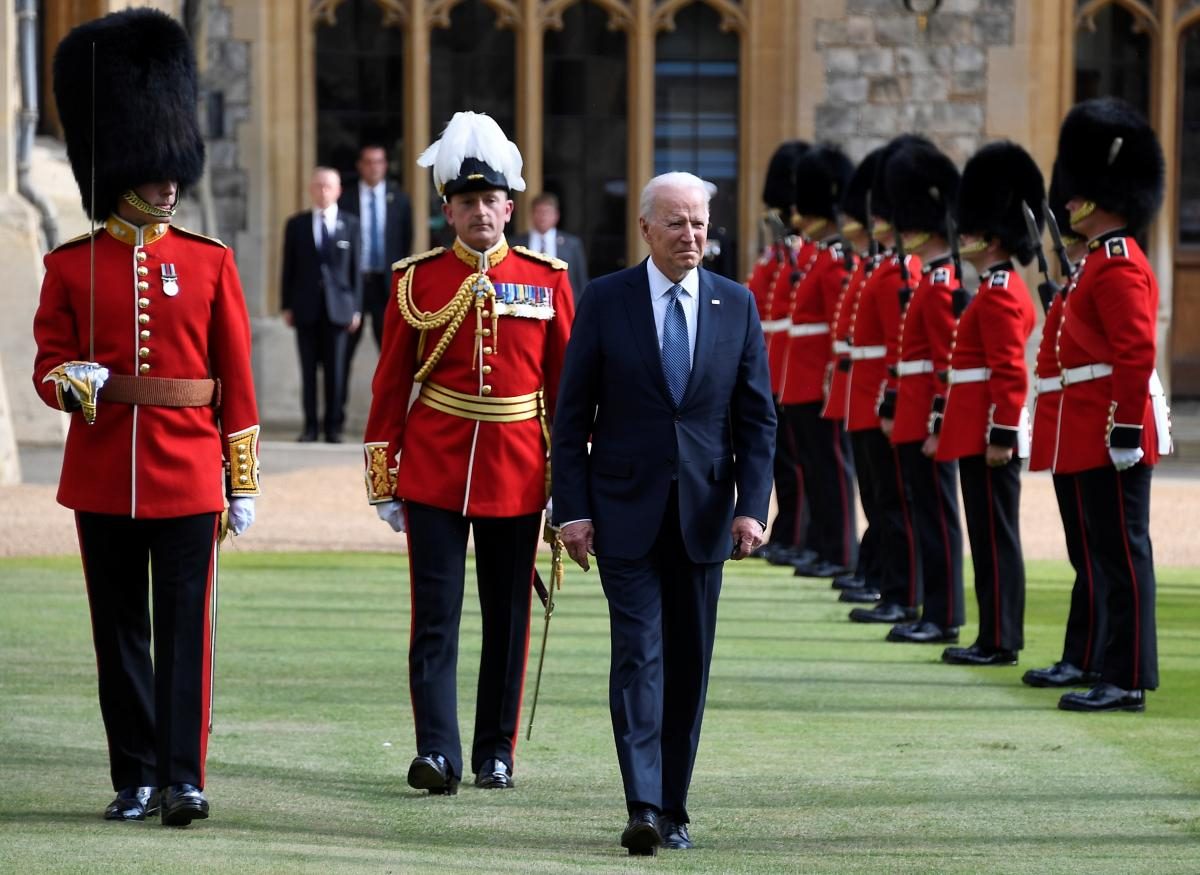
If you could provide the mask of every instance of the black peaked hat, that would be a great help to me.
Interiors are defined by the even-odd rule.
[[[840,208],[842,212],[865,227],[870,227],[870,218],[867,214],[867,194],[873,185],[877,166],[884,151],[884,147],[879,147],[866,155],[854,170],[847,183],[841,201]]]
[[[195,184],[204,172],[205,149],[197,117],[198,83],[193,47],[183,27],[167,14],[148,8],[135,8],[110,14],[75,27],[59,44],[53,62],[54,92],[67,146],[68,157],[82,196],[84,211],[94,219],[105,219],[125,191],[149,182],[173,180],[183,189]],[[95,204],[92,200],[93,158],[95,170]]]
[[[932,143],[925,138],[914,134],[903,134],[896,137],[882,147],[875,168],[875,174],[871,184],[871,207],[873,214],[890,222],[893,220],[893,203],[886,188],[885,171],[891,159],[902,149],[910,146],[919,145],[934,148]]]
[[[1085,101],[1074,106],[1067,115],[1060,131],[1057,160],[1063,196],[1067,199],[1081,197],[1094,202],[1102,209],[1120,215],[1134,234],[1143,229],[1159,209],[1163,198],[1165,165],[1161,147],[1157,137],[1145,118],[1129,104],[1117,98],[1105,97]]]
[[[903,146],[888,160],[884,169],[887,195],[892,211],[892,222],[898,232],[926,231],[943,235],[947,234],[946,219],[947,210],[956,208],[960,175],[952,160],[932,144],[915,143]]]
[[[969,159],[963,170],[958,195],[957,223],[959,231],[995,239],[1022,264],[1028,264],[1032,258],[1037,241],[1031,238],[1023,211],[1023,202],[1033,211],[1038,229],[1042,229],[1044,221],[1040,205],[1045,197],[1045,188],[1042,173],[1028,152],[1020,146],[1008,140],[985,145]]]
[[[798,212],[806,216],[834,219],[836,210],[853,171],[853,164],[840,147],[830,144],[820,144],[801,155],[796,164],[794,203]]]
[[[802,140],[794,140],[782,143],[774,152],[769,162],[764,181],[762,199],[767,207],[779,210],[786,217],[793,203],[795,171],[795,166],[799,157],[810,149],[810,144]]]

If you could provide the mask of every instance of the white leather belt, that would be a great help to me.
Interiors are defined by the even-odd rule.
[[[1063,369],[1061,376],[1063,386],[1086,382],[1109,376],[1114,372],[1112,365],[1104,363],[1098,363]]]
[[[790,316],[778,319],[770,320],[766,320],[761,323],[764,333],[773,334],[788,330],[791,325],[791,321]]]
[[[1166,455],[1173,451],[1173,443],[1171,433],[1170,409],[1165,394],[1165,389],[1155,368],[1149,380],[1149,393],[1156,429],[1159,454]]]
[[[896,370],[897,375],[902,377],[912,375],[931,373],[935,370],[932,360],[910,360],[898,362]]]
[[[833,344],[833,352],[838,355],[846,355],[851,353],[851,346],[847,341],[835,340]]]
[[[948,384],[953,385],[971,383],[984,382],[990,377],[991,373],[990,369],[986,367],[975,367],[977,368],[958,369],[950,368]]]
[[[1061,391],[1063,384],[1061,376],[1055,376],[1053,377],[1037,378],[1035,385],[1035,390],[1037,394],[1042,394]]]
[[[806,323],[802,324],[791,324],[788,329],[789,336],[794,337],[812,336],[829,333],[830,328],[828,323]]]
[[[883,359],[886,355],[886,346],[882,345],[866,346],[855,346],[851,345],[849,352],[850,357],[853,361]]]

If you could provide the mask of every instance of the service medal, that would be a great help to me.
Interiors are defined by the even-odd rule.
[[[174,264],[170,264],[164,263],[161,268],[162,276],[163,293],[171,298],[179,294],[179,289],[177,276]]]

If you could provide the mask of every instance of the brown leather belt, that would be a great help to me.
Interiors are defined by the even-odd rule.
[[[113,374],[108,378],[100,392],[101,401],[115,402],[136,405],[171,407],[218,407],[220,403],[220,381],[211,379],[183,379],[122,375]]]

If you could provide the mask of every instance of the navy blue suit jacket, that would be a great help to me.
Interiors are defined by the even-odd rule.
[[[735,514],[766,520],[771,492],[776,421],[762,332],[753,299],[745,287],[700,268],[697,335],[690,382],[678,409],[671,401],[663,373],[646,268],[646,263],[593,280],[580,298],[560,383],[552,440],[554,516],[557,521],[592,519],[595,530],[596,555],[636,560],[650,552],[662,524],[673,476],[678,478],[680,523],[688,556],[696,564],[728,560],[732,551],[731,524]]]

